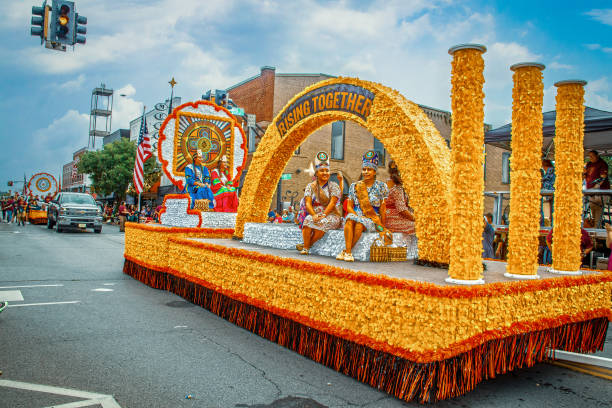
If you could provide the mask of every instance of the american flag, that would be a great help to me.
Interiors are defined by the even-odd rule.
[[[133,181],[135,189],[140,195],[144,188],[144,164],[152,155],[150,138],[148,132],[145,113],[143,113],[140,130],[134,170]]]

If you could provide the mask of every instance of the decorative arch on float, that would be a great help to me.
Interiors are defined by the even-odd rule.
[[[307,137],[322,126],[335,121],[350,120],[357,123],[372,133],[385,147],[392,158],[396,161],[415,212],[415,226],[419,244],[419,259],[448,264],[450,238],[449,225],[451,158],[449,148],[431,121],[418,105],[408,100],[397,91],[379,84],[354,78],[339,77],[319,82],[310,86],[290,100],[269,125],[253,157],[243,185],[236,223],[235,236],[242,238],[245,222],[265,222],[268,208],[283,170],[294,152]]]

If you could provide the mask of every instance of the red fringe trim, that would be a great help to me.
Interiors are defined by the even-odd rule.
[[[290,258],[279,257],[262,253],[196,241],[178,237],[171,237],[169,240],[180,244],[204,249],[210,251],[276,265],[300,270],[312,273],[350,280],[369,285],[401,290],[406,290],[429,296],[451,298],[470,298],[490,296],[499,296],[520,293],[593,284],[612,281],[612,274],[608,273],[576,276],[567,276],[548,279],[526,281],[498,282],[484,285],[466,286],[446,286],[370,274],[364,272]]]
[[[470,391],[480,382],[518,368],[531,366],[540,361],[547,360],[548,349],[559,349],[576,352],[593,352],[603,348],[608,326],[608,317],[599,317],[549,328],[489,340],[463,353],[448,359],[426,363],[415,362],[392,353],[378,350],[306,325],[261,308],[230,297],[183,277],[141,266],[126,258],[123,272],[154,288],[168,290],[194,303],[247,330],[369,385],[405,401],[416,400],[422,403],[429,403],[458,396]]]

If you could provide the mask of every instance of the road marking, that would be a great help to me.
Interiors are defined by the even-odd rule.
[[[59,405],[55,405],[45,408],[76,408],[87,407],[95,405],[100,405],[104,408],[109,408],[120,407],[112,397],[106,397],[108,398],[86,400],[82,401],[78,401],[70,403]]]
[[[51,302],[41,303],[21,304],[9,304],[7,307],[11,308],[14,307],[39,306],[51,305],[68,304],[73,304],[80,303],[80,301],[66,301],[62,302]]]
[[[109,286],[113,286],[117,284],[115,283],[105,283],[102,285]]]
[[[93,392],[76,390],[68,388],[56,387],[49,385],[34,384],[18,381],[4,380],[0,380],[0,387],[14,388],[20,390],[43,392],[47,394],[63,395],[67,397],[84,398],[91,400],[96,399],[102,400],[111,399],[113,400],[115,405],[101,405],[105,407],[119,407],[112,395],[98,394]]]
[[[104,288],[97,288],[95,289],[91,289],[91,291],[98,292],[110,292],[114,291],[114,289]]]
[[[20,290],[14,290],[10,291],[0,291],[0,300],[3,301],[10,301],[8,302],[17,301],[24,301],[24,299]]]
[[[48,284],[46,285],[30,285],[14,286],[10,286],[0,287],[0,289],[7,289],[22,288],[26,288],[45,287],[61,287],[65,285],[61,284]]]
[[[175,329],[180,328],[186,328],[189,326],[179,325],[174,327]]]
[[[612,370],[609,370],[587,365],[588,364],[575,363],[555,361],[551,361],[551,364],[572,370],[586,374],[602,378],[609,380],[612,380]]]

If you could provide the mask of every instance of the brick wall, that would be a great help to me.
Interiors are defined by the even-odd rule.
[[[229,96],[236,104],[244,109],[246,113],[255,114],[257,122],[271,122],[274,114],[273,103],[275,95],[275,67],[262,67],[259,75],[249,79],[228,89]]]
[[[502,183],[502,153],[507,152],[507,150],[491,145],[485,145],[486,163],[485,186],[485,191],[510,191],[510,185]],[[485,213],[494,213],[494,197],[485,197],[484,205]],[[509,201],[505,201],[503,207],[505,208],[509,203]]]

